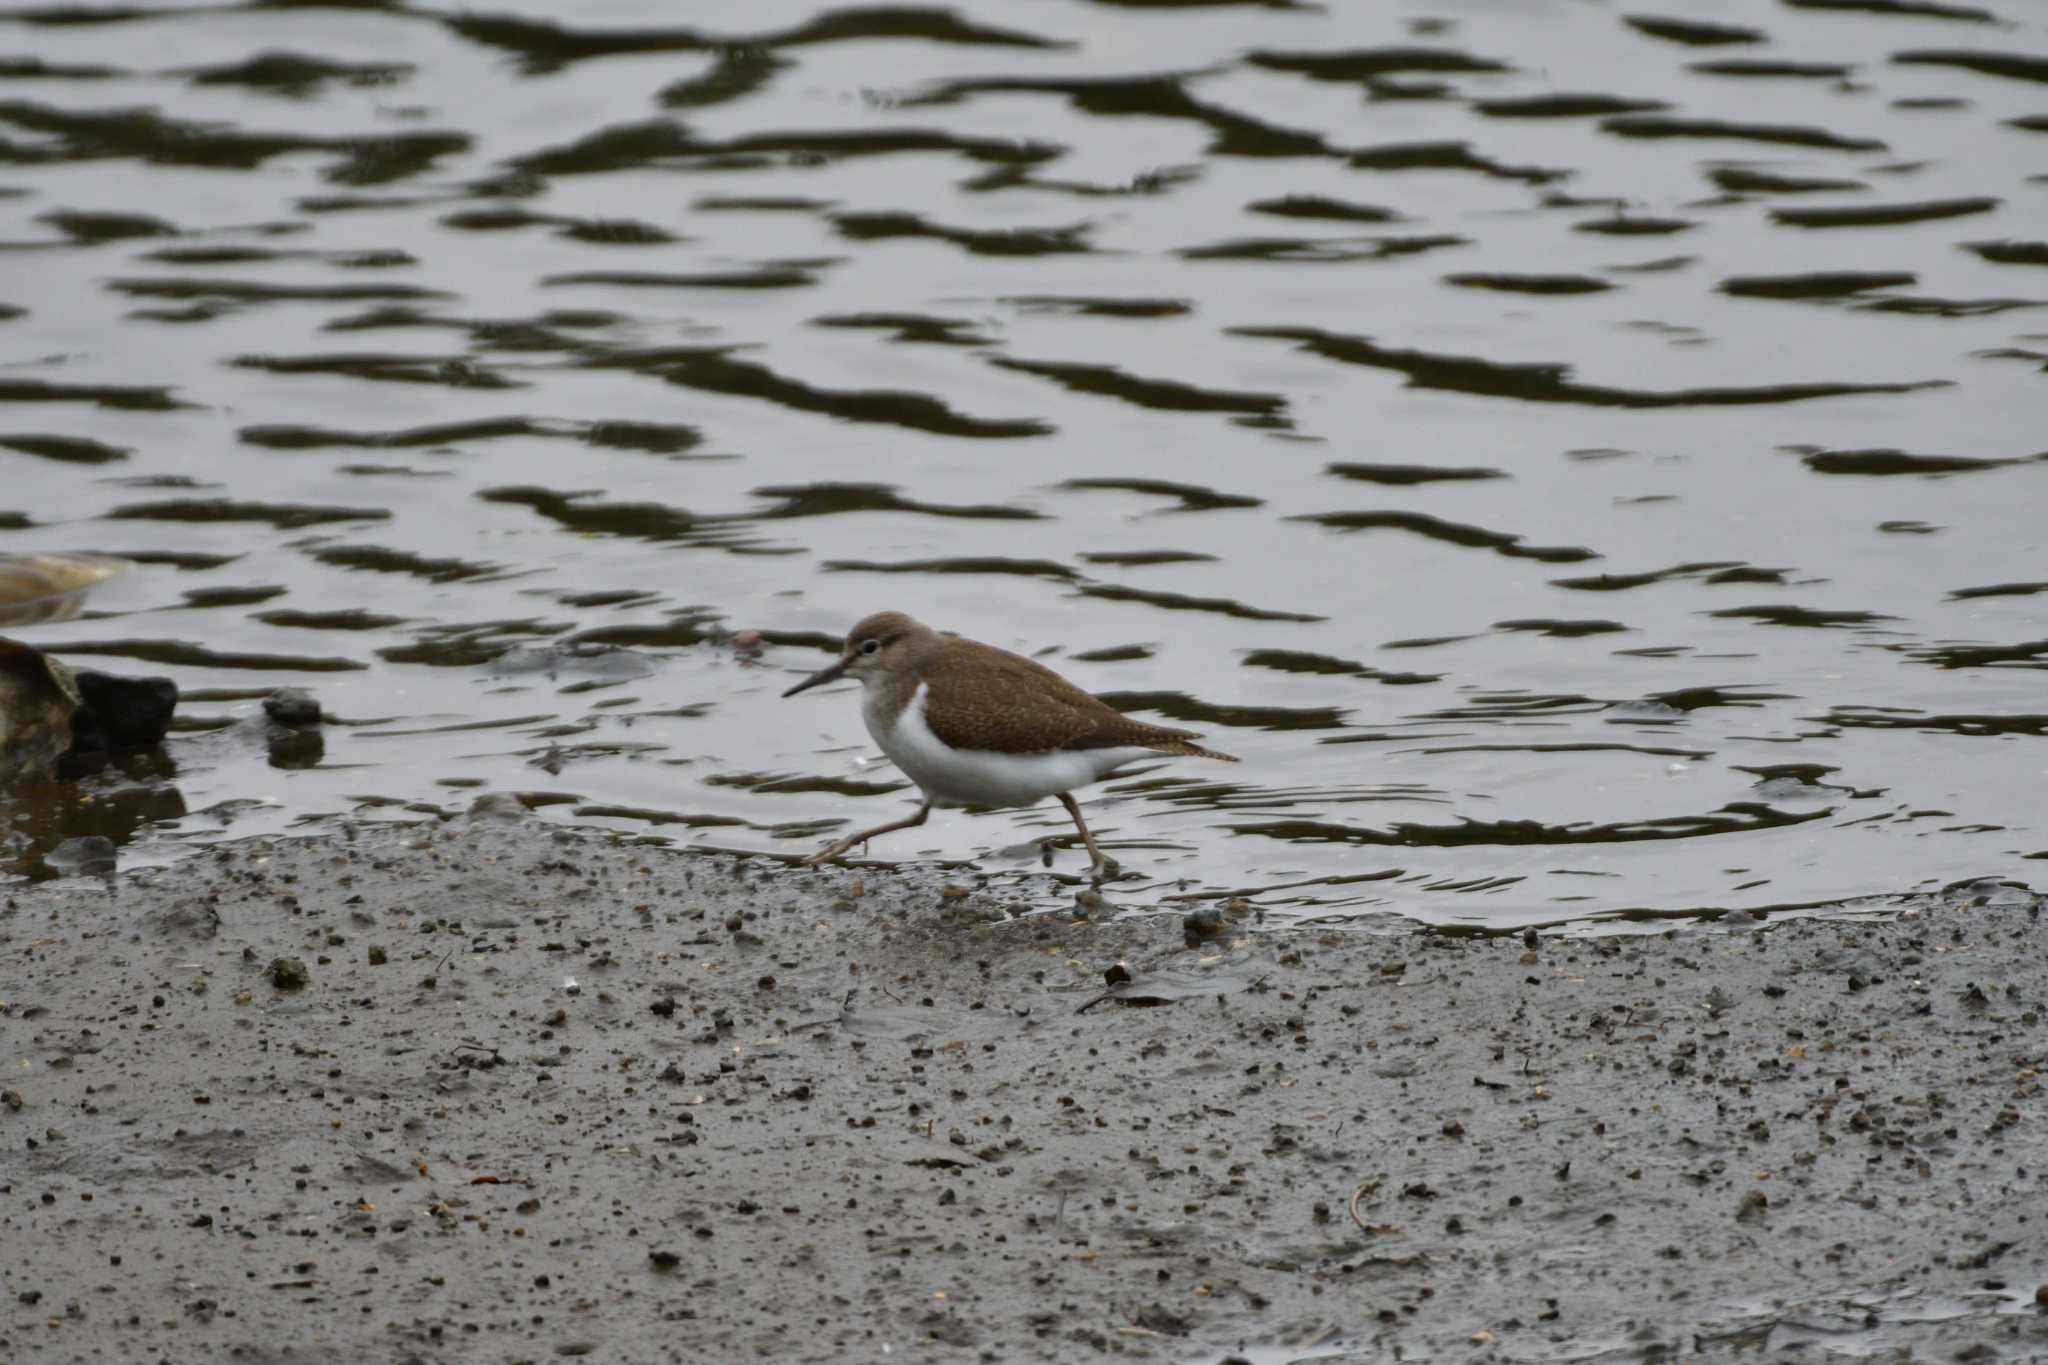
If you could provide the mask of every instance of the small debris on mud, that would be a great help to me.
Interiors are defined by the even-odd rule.
[[[297,990],[306,986],[310,979],[306,963],[298,957],[276,957],[269,963],[268,974],[274,986],[280,990]]]
[[[858,916],[831,913],[850,889],[831,876],[494,820],[260,840],[120,879],[112,896],[59,882],[16,890],[0,913],[0,1003],[21,1068],[0,1094],[0,1283],[92,1285],[84,1318],[42,1308],[0,1325],[0,1355],[127,1359],[134,1322],[177,1322],[180,1360],[230,1359],[257,1340],[317,1340],[339,1360],[475,1355],[502,1293],[520,1298],[506,1352],[634,1359],[768,1357],[795,1365],[913,1356],[926,1365],[1082,1365],[1099,1360],[1464,1359],[1483,1330],[1489,1357],[1530,1360],[1625,1340],[1630,1359],[1718,1358],[1716,1343],[1811,1339],[1811,1324],[1853,1319],[1857,1350],[1924,1360],[2048,1358],[2048,1315],[2028,1300],[2048,1133],[2034,1118],[2047,1068],[2048,962],[2030,906],[1917,902],[1919,920],[1772,920],[1737,933],[1467,936],[1322,926],[1262,932],[1226,905],[1232,936],[1189,946],[1181,914],[1072,917],[1059,894],[994,920],[939,908],[930,875],[866,872]],[[262,964],[322,969],[322,989],[240,1009],[219,998],[228,965],[251,984]],[[398,974],[331,941],[361,933],[415,960]],[[111,1259],[177,1267],[174,1307],[156,1274],[104,1273]]]

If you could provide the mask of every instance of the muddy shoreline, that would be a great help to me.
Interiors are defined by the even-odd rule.
[[[1248,932],[1227,913],[1196,940],[1178,915],[1127,919],[1049,891],[1030,916],[962,871],[809,870],[664,850],[525,822],[487,819],[244,842],[110,883],[80,878],[12,890],[0,910],[0,1360],[617,1361],[1527,1360],[2048,1358],[2048,1105],[2048,964],[2038,902],[2019,893],[1930,897],[1883,921],[1690,924],[1659,934],[1472,938],[1417,930]],[[1105,1000],[1105,970],[1121,962],[1134,977]]]

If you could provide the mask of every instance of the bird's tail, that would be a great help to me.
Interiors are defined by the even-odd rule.
[[[1148,746],[1161,753],[1171,755],[1200,757],[1235,763],[1241,761],[1235,756],[1209,749],[1185,739],[1170,739]]]

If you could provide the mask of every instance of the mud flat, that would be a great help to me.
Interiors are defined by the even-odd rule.
[[[15,890],[0,909],[0,1358],[9,1361],[1083,1361],[1899,1359],[2048,1359],[2048,1106],[2042,1097],[2048,965],[2037,901],[1990,885],[1892,904],[1859,921],[1747,920],[1614,936],[1462,937],[1405,928],[1248,931],[1252,917],[1223,913],[1193,945],[1179,916],[1123,920],[1051,887],[1025,917],[960,873],[806,870],[642,847],[528,824],[470,821],[241,844],[109,883],[78,878]]]

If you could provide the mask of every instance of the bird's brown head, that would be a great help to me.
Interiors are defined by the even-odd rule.
[[[916,651],[936,638],[935,631],[905,614],[887,610],[864,618],[850,631],[839,659],[791,687],[783,695],[787,698],[812,687],[850,677],[868,687],[891,668],[908,662]]]

